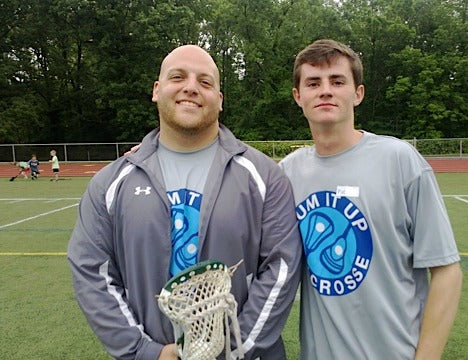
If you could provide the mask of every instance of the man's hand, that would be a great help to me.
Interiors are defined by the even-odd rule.
[[[157,360],[177,360],[179,359],[177,355],[176,345],[174,344],[170,344],[164,346]]]
[[[140,144],[134,146],[128,151],[124,153],[124,156],[126,156],[136,152],[140,147],[141,146],[141,142]]]

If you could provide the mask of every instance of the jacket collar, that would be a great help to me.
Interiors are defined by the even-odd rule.
[[[156,128],[149,133],[143,138],[141,146],[139,150],[135,153],[128,156],[128,160],[134,163],[138,163],[143,161],[150,156],[154,154],[157,149],[159,145],[159,128]],[[219,126],[219,143],[222,148],[232,156],[241,154],[247,150],[247,146],[242,142],[236,138],[228,128],[221,123]]]

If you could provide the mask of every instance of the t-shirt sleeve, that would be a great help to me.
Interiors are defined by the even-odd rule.
[[[409,213],[412,220],[412,225],[410,231],[413,242],[414,251],[413,268],[426,268],[451,264],[460,260],[453,232],[445,205],[439,188],[433,172],[429,169],[425,169],[422,173],[407,185],[406,196]]]

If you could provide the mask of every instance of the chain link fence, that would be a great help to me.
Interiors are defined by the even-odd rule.
[[[13,162],[29,160],[34,153],[40,161],[44,161],[50,159],[50,151],[55,150],[60,161],[69,162],[88,162],[111,161],[116,159],[121,156],[133,146],[139,143],[71,143],[49,144],[14,144],[0,145],[0,162]]]
[[[70,143],[48,144],[0,144],[0,162],[10,162],[25,161],[30,159],[34,153],[41,162],[50,159],[50,150],[56,150],[59,161],[70,162],[97,162],[101,161],[106,162],[114,160],[121,156],[138,142],[124,142],[120,143]],[[406,140],[416,148],[423,156],[430,157],[454,157],[459,158],[468,157],[468,138],[457,138],[453,139],[416,139]],[[250,145],[256,148],[274,159],[280,159],[298,148],[313,145],[313,140],[292,140],[290,141],[245,141]]]

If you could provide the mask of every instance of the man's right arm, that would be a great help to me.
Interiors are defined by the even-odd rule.
[[[176,352],[176,345],[174,344],[168,344],[170,345],[165,345],[162,349],[162,350],[157,360],[177,360],[179,359]]]
[[[459,262],[448,265],[431,268],[431,278],[428,296],[425,306],[420,336],[416,352],[415,359],[440,359],[450,333],[455,318],[462,289],[463,274],[460,267]]]
[[[110,354],[117,359],[131,359],[154,360],[158,358],[164,345],[155,342],[145,333],[142,325],[137,321],[132,309],[128,302],[118,265],[115,260],[112,242],[112,233],[113,225],[108,213],[104,199],[105,192],[101,189],[95,181],[91,182],[80,203],[78,219],[71,238],[68,249],[68,259],[72,274],[76,298],[91,327]]]

